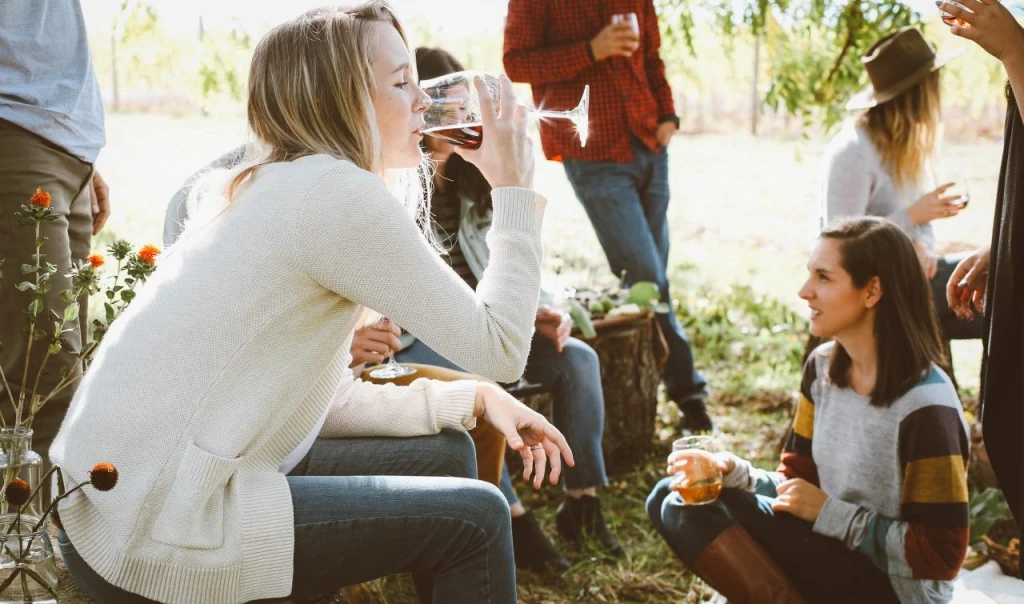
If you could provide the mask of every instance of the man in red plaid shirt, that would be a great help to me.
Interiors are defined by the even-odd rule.
[[[535,105],[557,110],[574,108],[587,84],[591,86],[590,131],[587,147],[582,147],[574,132],[562,122],[540,123],[543,148],[548,159],[562,161],[565,171],[592,223],[614,274],[626,273],[626,282],[651,281],[659,285],[662,300],[671,300],[666,272],[669,253],[667,211],[670,197],[666,148],[679,125],[660,53],[660,33],[653,0],[509,0],[505,33],[504,66],[511,80],[531,83]],[[692,350],[673,312],[657,316],[671,351],[663,376],[668,394],[684,413],[683,427],[695,431],[711,430],[712,423],[705,409],[706,381],[695,369]],[[613,15],[635,13],[639,28],[639,36],[628,21],[612,24]]]

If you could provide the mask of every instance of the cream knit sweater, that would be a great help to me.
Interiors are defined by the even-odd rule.
[[[473,426],[475,383],[418,381],[409,387],[379,386],[356,381],[348,368],[350,339],[363,305],[379,311],[467,370],[509,381],[517,379],[528,357],[539,290],[544,199],[523,188],[499,188],[494,191],[494,225],[488,239],[493,258],[475,293],[430,248],[398,200],[389,193],[381,179],[346,162],[319,155],[263,167],[227,212],[171,249],[131,306],[112,326],[79,388],[49,454],[65,471],[71,486],[84,480],[95,462],[112,461],[121,471],[117,489],[103,493],[84,488],[60,505],[60,515],[69,536],[86,562],[110,583],[157,601],[176,603],[235,603],[290,594],[294,533],[290,490],[278,467],[329,411],[320,436],[413,436]]]

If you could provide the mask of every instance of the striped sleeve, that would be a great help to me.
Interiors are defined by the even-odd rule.
[[[968,548],[968,493],[966,475],[969,451],[968,436],[958,408],[931,404],[915,411],[902,420],[899,431],[899,448],[903,477],[901,496],[901,520],[884,518],[871,510],[851,503],[829,498],[814,525],[814,531],[843,540],[849,548],[861,551],[879,568],[888,575],[919,580],[949,581],[958,574]]]
[[[788,437],[784,446],[780,464],[777,471],[782,473],[787,479],[801,478],[817,486],[819,482],[818,471],[812,455],[812,443],[815,407],[812,392],[812,386],[817,378],[816,354],[812,354],[805,363],[795,417]]]

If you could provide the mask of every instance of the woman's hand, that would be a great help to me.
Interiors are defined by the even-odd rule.
[[[1005,6],[994,0],[958,0],[967,10],[949,2],[940,0],[935,3],[940,9],[966,22],[968,26],[951,26],[951,32],[955,35],[974,41],[995,58],[1005,63],[1014,58],[1024,60],[1024,30]]]
[[[535,323],[535,329],[553,342],[556,348],[557,352],[561,353],[564,349],[570,336],[572,328],[572,321],[568,314],[555,311],[547,306],[540,306],[537,311]]]
[[[788,480],[778,485],[777,490],[778,496],[771,505],[774,512],[785,512],[811,523],[816,521],[828,497],[821,489],[802,479],[796,478]]]
[[[925,224],[936,219],[956,216],[963,208],[956,202],[960,199],[960,195],[944,196],[945,191],[956,183],[951,182],[942,185],[921,197],[908,208],[908,214],[915,225]]]
[[[924,242],[914,242],[914,246],[917,253],[918,258],[926,277],[929,281],[936,275],[938,267],[938,258],[929,248]]]
[[[990,247],[985,247],[977,250],[958,264],[947,283],[946,293],[948,306],[960,319],[974,320],[974,311],[984,313],[984,298],[986,291],[990,257]]]
[[[695,450],[684,450],[672,452],[668,457],[668,464],[665,472],[670,476],[679,473],[685,473],[689,465],[696,462],[695,454],[706,455],[705,453],[694,449]],[[728,474],[734,470],[736,465],[735,458],[731,455],[727,453],[717,453],[712,455],[719,470],[723,476]]]
[[[477,150],[470,150],[463,147],[456,147],[456,152],[468,161],[476,165],[492,187],[514,186],[532,189],[534,184],[534,147],[528,133],[527,110],[522,104],[517,104],[510,80],[503,75],[499,77],[500,87],[500,111],[494,107],[494,101],[483,80],[477,77],[474,82],[478,91],[483,131],[482,144]]]
[[[386,319],[363,327],[356,330],[350,347],[352,358],[350,365],[353,368],[359,365],[368,363],[375,364],[383,362],[391,351],[397,351],[401,349],[401,343],[399,339],[401,332],[398,326]]]
[[[525,405],[494,384],[480,383],[477,390],[475,415],[483,418],[504,435],[510,447],[520,453],[524,464],[523,479],[529,481],[533,477],[533,487],[538,490],[543,482],[547,462],[551,466],[549,479],[551,484],[557,484],[561,471],[561,456],[570,467],[575,466],[573,455],[563,435],[540,414]]]

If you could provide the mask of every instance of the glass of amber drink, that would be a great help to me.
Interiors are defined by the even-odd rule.
[[[670,487],[681,497],[684,505],[702,505],[716,501],[723,487],[723,478],[714,454],[716,450],[713,437],[709,436],[691,436],[676,440],[673,444],[673,452],[682,452],[675,455],[675,463],[676,473]]]

